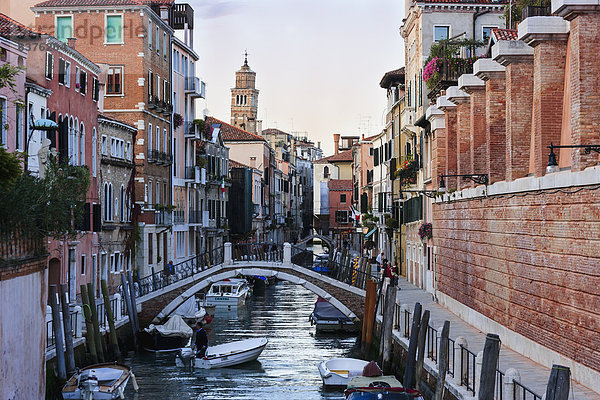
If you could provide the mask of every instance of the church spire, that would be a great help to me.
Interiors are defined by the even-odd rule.
[[[246,48],[245,55],[244,66],[248,67],[248,61],[247,57],[248,55],[247,50]]]

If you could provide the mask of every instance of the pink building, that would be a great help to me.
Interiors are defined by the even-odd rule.
[[[351,179],[333,179],[328,181],[329,199],[329,230],[340,244],[345,240],[351,237],[350,230],[354,230],[354,225],[351,212],[352,196],[353,183]]]

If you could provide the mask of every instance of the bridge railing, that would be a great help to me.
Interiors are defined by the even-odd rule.
[[[239,261],[258,261],[279,262],[283,262],[283,244],[251,243],[237,243],[232,245],[232,259],[234,262]]]
[[[194,257],[173,265],[173,269],[168,267],[164,270],[153,272],[152,274],[138,280],[139,290],[139,296],[143,296],[150,293],[160,290],[169,285],[192,276],[213,266],[224,263],[224,245],[216,248],[200,254]]]
[[[326,260],[320,260],[315,263],[315,256],[313,252],[296,246],[292,246],[292,263],[312,270],[325,276],[327,276],[347,284],[361,289],[366,290],[366,286],[368,279],[377,279],[360,268],[360,263],[351,261],[348,266],[331,258],[331,256]]]

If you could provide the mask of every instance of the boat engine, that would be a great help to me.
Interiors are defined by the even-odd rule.
[[[94,392],[93,391],[98,388],[99,381],[95,370],[86,370],[81,373],[79,377],[78,387],[79,387],[81,391],[85,394]]]
[[[194,352],[191,348],[181,348],[178,353],[177,356],[181,361],[184,367],[191,367],[196,354]]]

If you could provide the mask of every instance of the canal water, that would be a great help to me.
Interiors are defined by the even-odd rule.
[[[140,387],[139,393],[134,395],[130,384],[127,390],[127,398],[144,399],[229,399],[277,399],[281,400],[344,399],[343,392],[324,390],[317,368],[318,361],[335,357],[359,357],[359,347],[356,336],[332,335],[317,335],[308,320],[317,296],[303,287],[284,281],[279,281],[267,287],[264,293],[250,296],[246,305],[233,310],[217,309],[212,323],[207,326],[209,333],[209,345],[253,337],[268,337],[269,343],[257,361],[236,367],[211,370],[199,369],[188,371],[176,367],[174,354],[154,354],[141,352],[125,361],[132,366]]]

